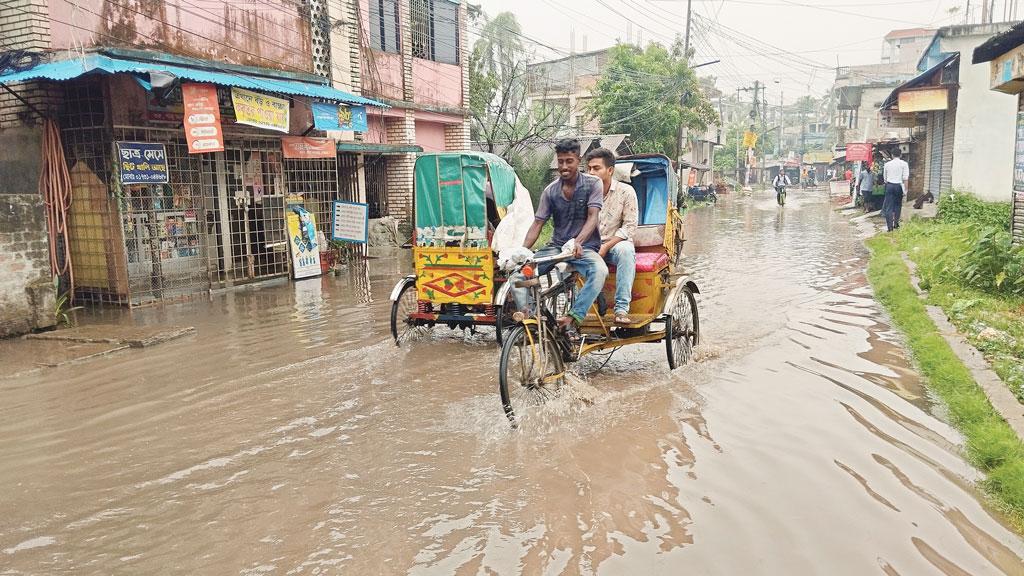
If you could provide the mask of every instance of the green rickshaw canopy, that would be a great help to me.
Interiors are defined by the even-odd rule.
[[[426,154],[417,157],[415,167],[415,215],[417,246],[445,246],[455,242],[467,247],[487,247],[487,220],[486,197],[490,192],[497,207],[507,207],[514,201],[517,180],[514,170],[499,156],[482,152],[447,152]]]

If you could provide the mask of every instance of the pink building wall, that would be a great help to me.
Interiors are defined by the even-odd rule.
[[[362,58],[362,76],[364,83],[364,91],[375,95],[394,100],[403,100],[404,94],[402,59],[401,54],[388,53],[370,49],[364,51],[364,58]]]
[[[53,49],[73,49],[80,45],[85,47],[102,46],[158,50],[176,55],[291,71],[312,72],[311,34],[308,19],[297,3],[287,0],[248,0],[244,2],[229,1],[155,0],[144,2],[115,2],[107,0],[49,0],[49,7]]]
[[[415,58],[413,59],[414,102],[418,104],[457,108],[462,107],[462,70],[459,66]]]
[[[425,152],[440,152],[445,150],[445,129],[443,124],[427,121],[415,121],[416,135],[416,144],[422,147]]]

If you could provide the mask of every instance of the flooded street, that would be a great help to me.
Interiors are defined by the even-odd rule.
[[[685,267],[700,287],[702,342],[696,363],[670,374],[662,344],[625,348],[610,359],[588,358],[578,366],[599,393],[593,406],[556,401],[532,428],[512,432],[502,414],[497,391],[498,351],[490,334],[467,337],[444,329],[404,350],[390,341],[388,293],[410,259],[377,259],[348,275],[246,290],[124,314],[111,311],[88,320],[196,326],[195,336],[0,382],[0,574],[950,574],[1024,574],[1024,543],[984,501],[974,483],[982,478],[961,456],[960,438],[925,391],[866,282],[863,231],[832,210],[826,193],[795,190],[780,210],[769,192],[731,198],[688,214]]]

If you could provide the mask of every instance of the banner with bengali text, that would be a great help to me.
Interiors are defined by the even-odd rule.
[[[238,88],[232,88],[232,101],[237,123],[284,132],[289,132],[290,108],[288,100]]]
[[[224,146],[219,103],[216,86],[209,84],[186,83],[181,85],[183,105],[183,123],[189,148],[189,153],[196,153],[219,152],[224,150]]]

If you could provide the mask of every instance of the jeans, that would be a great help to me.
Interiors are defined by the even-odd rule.
[[[616,283],[614,309],[616,314],[628,314],[632,296],[632,291],[636,270],[636,261],[635,248],[633,242],[624,240],[617,243],[610,249],[605,258],[607,264],[616,266]]]
[[[902,184],[895,184],[887,182],[885,186],[885,193],[882,210],[882,213],[885,219],[888,231],[891,231],[899,227],[903,200],[903,191]]]
[[[608,273],[608,269],[604,261],[596,251],[584,247],[582,258],[567,261],[584,279],[583,287],[576,293],[575,301],[569,313],[578,323],[582,323],[591,307],[601,292]],[[529,289],[516,287],[513,283],[512,294],[519,309],[527,309],[532,307]],[[536,252],[535,257],[548,257],[560,253],[561,248],[557,246],[546,246]],[[540,275],[546,274],[554,267],[550,263],[539,268],[536,273]],[[516,272],[507,281],[516,282],[524,279],[521,273]]]

